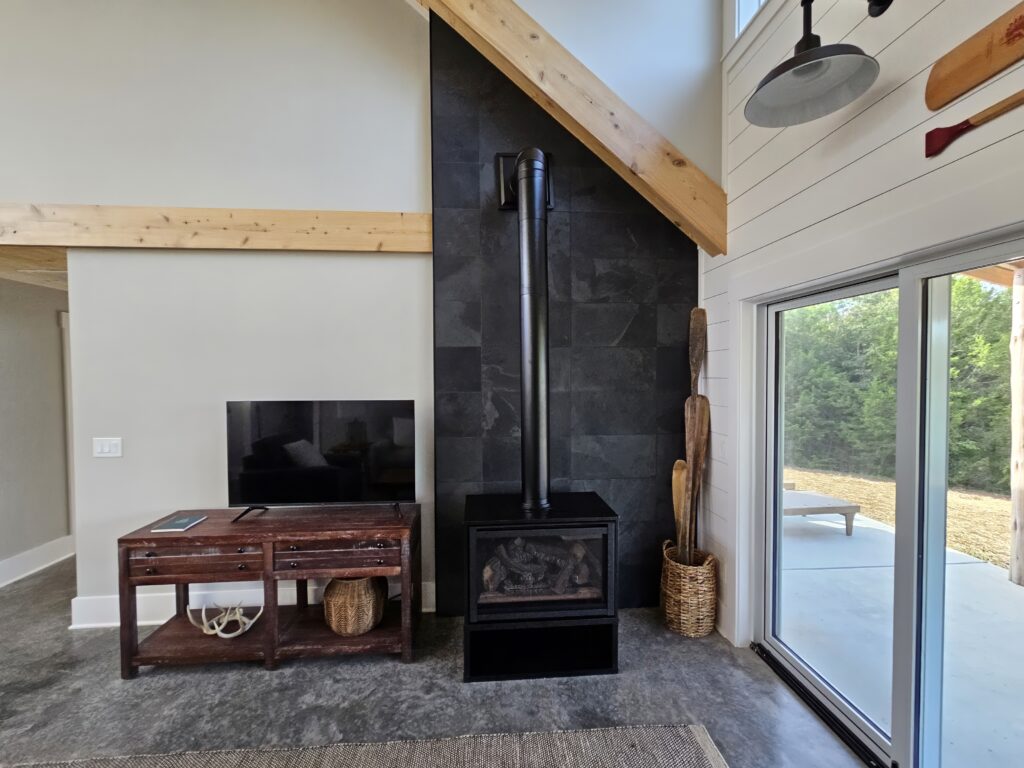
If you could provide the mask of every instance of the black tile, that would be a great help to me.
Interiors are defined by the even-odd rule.
[[[654,303],[657,297],[657,273],[655,262],[651,260],[573,258],[573,284],[572,288],[573,300],[577,302],[615,302]]]
[[[654,472],[656,441],[655,435],[618,435],[616,436],[573,436],[572,441],[572,474],[574,478],[651,478]]]
[[[483,435],[484,429],[483,409],[480,392],[459,393],[438,393],[435,398],[435,432],[438,437],[479,437]]]
[[[688,349],[683,347],[658,347],[657,352],[657,387],[659,391],[689,391],[689,370]]]
[[[498,438],[514,438],[518,439],[521,433],[521,420],[520,416],[521,400],[519,391],[505,391],[485,388],[482,398],[483,404],[482,416],[484,436]]]
[[[636,212],[650,210],[650,206],[617,174],[605,165],[580,167],[573,170],[572,210],[587,212]]]
[[[551,348],[549,352],[549,391],[554,392],[567,392],[571,389],[573,378],[572,350],[568,348]]]
[[[482,480],[482,438],[464,437],[437,437],[435,443],[435,470],[437,482],[473,482]]]
[[[434,352],[435,392],[479,392],[481,388],[481,351],[479,347],[446,347],[438,346]]]
[[[479,163],[478,139],[479,121],[477,114],[439,114],[435,113],[432,118],[432,143],[434,163],[450,162],[461,163]]]
[[[695,267],[681,261],[676,260],[658,259],[657,264],[657,302],[662,303],[677,303],[693,305],[697,304],[697,272]]]
[[[519,392],[520,388],[521,362],[519,344],[509,345],[490,344],[482,349],[482,375],[483,389],[510,392]]]
[[[572,491],[595,491],[616,512],[622,521],[642,521],[651,518],[655,513],[656,498],[655,483],[649,478],[594,478],[583,480],[573,480]]]
[[[659,258],[666,258],[682,260],[695,275],[698,268],[698,250],[697,245],[667,218],[661,217],[659,229],[661,235],[660,242]]]
[[[433,216],[434,240],[433,267],[435,291],[435,300],[479,301],[481,294],[480,219],[479,210],[436,209]]]
[[[635,258],[654,259],[662,256],[660,214],[626,213],[602,213],[574,212],[572,216],[572,253],[574,258]]]
[[[572,343],[573,318],[572,307],[568,302],[555,302],[551,301],[548,306],[549,348],[570,347]]]
[[[649,390],[653,388],[655,369],[655,350],[605,347],[599,348],[573,348],[572,353],[572,388],[573,392],[611,389],[630,390]]]
[[[571,440],[569,437],[551,437],[549,441],[549,464],[550,476],[553,478],[570,478],[572,474],[572,463]]]
[[[654,483],[658,501],[671,500],[671,477],[673,466],[677,460],[685,460],[685,437],[681,432],[671,434],[658,434],[656,446],[656,458]]]
[[[551,391],[548,398],[549,406],[549,427],[552,438],[559,437],[567,437],[571,434],[572,400],[572,393],[565,391]]]
[[[571,245],[572,239],[568,213],[551,212],[549,216],[548,229],[548,253],[549,299],[553,302],[565,302],[571,300],[572,280]]]
[[[596,304],[582,303],[573,305],[572,333],[574,346],[604,346],[653,347],[656,343],[656,311],[654,305],[645,305],[618,303],[614,304]]]
[[[688,345],[689,325],[690,313],[694,305],[690,304],[659,304],[657,308],[657,344],[661,346]]]
[[[521,445],[519,439],[503,438],[489,438],[483,438],[483,479],[487,482],[494,482],[519,481],[521,477]]]
[[[627,435],[650,434],[656,432],[656,404],[652,390],[597,390],[572,393],[572,432],[576,435]]]
[[[480,163],[435,163],[433,167],[433,204],[435,209],[451,208],[458,209],[479,209],[479,185]]]
[[[657,391],[657,429],[659,433],[671,434],[684,431],[684,413],[685,401],[689,394],[688,389],[672,389]]]
[[[434,305],[435,327],[435,340],[438,345],[452,347],[466,347],[479,345],[481,341],[481,303],[477,301],[464,302],[460,301],[436,301]]]

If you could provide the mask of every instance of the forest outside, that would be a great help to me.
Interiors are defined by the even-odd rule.
[[[894,522],[896,418],[897,291],[884,291],[811,306],[787,313],[785,326],[784,451],[786,480],[795,481],[797,489],[810,490],[861,504],[863,515],[890,525]],[[951,281],[947,546],[1006,569],[1010,542],[1010,370],[1011,292],[1005,288],[957,274]]]

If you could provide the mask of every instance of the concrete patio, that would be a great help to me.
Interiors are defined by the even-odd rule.
[[[853,536],[846,536],[843,516],[819,516],[812,518],[790,517],[784,520],[779,635],[802,658],[884,731],[890,728],[891,702],[894,529],[858,514]],[[943,711],[944,766],[1003,766],[1015,764],[1024,749],[1024,718],[1020,717],[1018,693],[1024,685],[1024,671],[1016,656],[1024,631],[1024,589],[1009,582],[1005,570],[953,550],[947,550],[946,623]]]

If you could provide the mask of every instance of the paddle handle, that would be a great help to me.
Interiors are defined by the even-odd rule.
[[[969,122],[975,126],[980,126],[1024,104],[1024,90],[1021,90],[986,109],[969,118]]]

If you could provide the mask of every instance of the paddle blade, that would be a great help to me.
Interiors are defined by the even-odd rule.
[[[967,120],[956,125],[933,129],[926,134],[925,141],[926,158],[934,157],[943,151],[954,141],[965,133],[973,129],[975,126]]]
[[[677,547],[682,545],[681,539],[683,531],[688,529],[684,516],[686,512],[686,492],[688,484],[688,471],[687,462],[678,459],[674,464],[672,474],[672,497],[676,529],[676,535]]]

